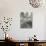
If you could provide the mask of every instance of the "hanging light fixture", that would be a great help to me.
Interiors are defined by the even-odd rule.
[[[43,2],[43,0],[29,0],[30,5],[35,8],[37,8],[41,6]]]

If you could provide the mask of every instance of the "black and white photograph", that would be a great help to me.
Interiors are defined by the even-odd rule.
[[[30,12],[24,12],[26,13],[22,12],[20,14],[20,28],[32,28],[32,12],[28,13]]]

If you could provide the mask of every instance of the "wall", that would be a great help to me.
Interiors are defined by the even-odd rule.
[[[46,20],[45,20],[45,15],[46,15],[45,11],[46,12],[46,8],[44,6],[39,8],[34,8],[30,6],[29,1],[28,0],[0,0],[0,20],[2,17],[6,16],[6,17],[13,17],[13,22],[12,22],[12,25],[10,31],[7,32],[10,33],[13,37],[15,37],[17,40],[26,40],[29,39],[29,37],[31,37],[35,34],[37,35],[37,39],[39,39],[39,40],[44,40],[45,39],[45,35],[46,33],[45,33],[45,22]],[[33,26],[32,29],[22,29],[20,28],[20,15],[19,14],[22,11],[24,11],[24,12],[29,12],[30,13],[30,12],[33,12]],[[2,33],[4,34],[2,31],[0,31],[0,35],[2,35]],[[2,38],[4,39],[2,36],[0,36],[0,39],[2,39]],[[44,33],[45,33],[45,34]]]
[[[45,26],[44,31],[45,29],[44,34],[44,39],[46,39],[46,14],[45,16],[45,24],[44,24]]]

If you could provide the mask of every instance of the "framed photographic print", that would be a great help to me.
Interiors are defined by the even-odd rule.
[[[25,12],[21,12],[20,15],[20,28],[32,28],[32,11],[29,15],[29,12],[23,13]]]

